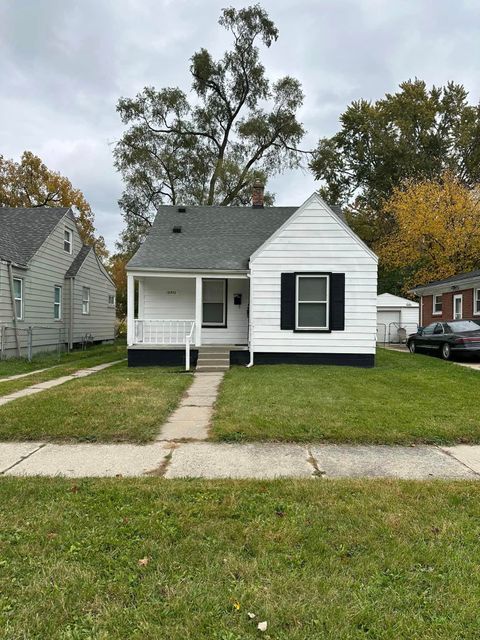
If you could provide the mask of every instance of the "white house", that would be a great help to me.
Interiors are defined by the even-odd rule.
[[[316,363],[373,366],[376,346],[377,256],[351,231],[338,207],[330,207],[315,193],[300,207],[263,207],[263,187],[256,184],[252,207],[161,206],[145,241],[127,266],[128,290],[128,365],[184,364],[188,348],[192,364],[206,370],[234,364],[294,363]]]
[[[403,334],[415,333],[418,327],[419,319],[419,304],[414,301],[388,293],[384,293],[377,296],[377,338],[379,342],[400,342]]]

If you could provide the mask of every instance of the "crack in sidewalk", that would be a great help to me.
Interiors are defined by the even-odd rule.
[[[25,455],[20,457],[21,458],[8,467],[4,469],[0,472],[0,475],[3,475],[23,462],[35,454],[47,445],[49,443],[41,443],[37,448]]]
[[[451,452],[444,449],[440,446],[438,445],[434,445],[436,449],[440,451],[443,454],[449,457],[457,462],[473,473],[476,477],[480,477],[480,473],[471,467],[466,463],[458,458]]]
[[[308,455],[307,460],[308,463],[311,464],[314,470],[312,474],[315,477],[320,477],[320,478],[326,475],[326,472],[321,470],[318,465],[318,461],[317,460],[314,456],[309,446],[307,446],[306,449]]]
[[[158,467],[147,472],[143,475],[149,476],[160,477],[164,477],[170,464],[175,449],[177,449],[181,444],[173,442],[168,444],[168,448],[170,448],[169,453],[165,457],[162,462]]]

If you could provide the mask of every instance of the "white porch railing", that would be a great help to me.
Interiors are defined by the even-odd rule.
[[[195,329],[195,320],[170,319],[134,319],[134,344],[157,345],[185,345],[186,353],[186,369],[189,370],[190,366],[190,346],[192,342]]]

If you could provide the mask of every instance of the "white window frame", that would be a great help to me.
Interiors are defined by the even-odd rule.
[[[433,294],[432,309],[432,315],[435,316],[442,315],[443,311],[443,294]],[[436,309],[437,299],[440,298],[440,302],[441,308],[438,312]]]
[[[329,331],[330,321],[330,274],[315,273],[310,274],[296,274],[295,289],[295,331]],[[310,304],[312,303],[317,304],[326,304],[326,326],[313,326],[309,327],[299,326],[298,318],[299,314],[299,304]],[[298,299],[299,291],[299,281],[304,278],[322,278],[326,280],[326,300],[316,300],[302,301]]]
[[[53,305],[54,313],[54,321],[61,321],[62,319],[62,309],[63,295],[63,291],[62,286],[58,285],[54,285],[54,301]],[[60,293],[59,296],[59,302],[56,301],[56,292],[58,289]],[[56,317],[56,311],[58,307],[58,317]]]
[[[473,315],[477,316],[480,315],[480,287],[478,288],[474,288],[473,293]]]
[[[90,288],[88,287],[82,287],[82,315],[89,315],[90,313]],[[87,291],[87,296],[85,295],[86,293]]]
[[[65,228],[64,231],[64,238],[63,243],[64,241],[64,251],[69,254],[71,255],[73,252],[73,232],[70,228]],[[68,243],[68,249],[65,248],[65,247]]]
[[[14,277],[13,280],[14,303],[15,311],[15,316],[16,320],[23,320],[24,314],[24,285],[23,278]],[[15,281],[18,281],[20,284],[20,297],[17,297],[15,293]],[[17,302],[20,302],[20,315],[17,314]]]
[[[219,278],[204,278],[202,282],[202,327],[207,328],[227,328],[227,279]],[[222,322],[217,323],[211,322],[205,322],[203,319],[203,305],[209,303],[205,303],[203,297],[205,289],[204,285],[207,282],[214,281],[216,282],[220,280],[223,284],[223,313]]]
[[[463,319],[463,294],[457,294],[453,296],[453,320],[459,320]],[[456,315],[456,301],[460,299],[460,315],[458,318]]]

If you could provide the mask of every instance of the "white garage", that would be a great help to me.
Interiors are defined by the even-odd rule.
[[[419,304],[411,300],[387,293],[384,293],[377,296],[377,342],[389,342],[394,343],[403,342],[408,335],[417,331],[419,320]]]

